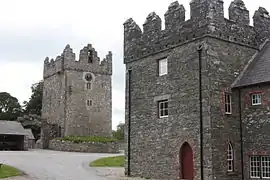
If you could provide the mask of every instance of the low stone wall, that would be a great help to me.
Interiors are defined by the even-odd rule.
[[[54,150],[60,151],[75,152],[79,152],[98,153],[119,153],[120,146],[119,145],[117,142],[99,143],[101,142],[92,142],[74,143],[69,141],[55,140],[56,139],[49,141],[49,149]]]

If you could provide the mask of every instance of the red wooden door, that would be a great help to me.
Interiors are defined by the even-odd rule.
[[[193,160],[193,153],[191,148],[189,144],[188,143],[184,143],[181,148],[180,152],[180,156],[181,172],[181,178],[184,179],[189,180],[193,180],[194,173]]]

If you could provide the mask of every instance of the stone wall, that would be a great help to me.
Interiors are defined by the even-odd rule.
[[[103,143],[94,142],[90,143],[91,142],[75,143],[67,141],[57,140],[53,139],[55,140],[51,140],[49,144],[49,149],[60,151],[77,152],[99,153],[119,153],[119,145],[117,142]]]
[[[270,130],[269,132],[270,126],[270,85],[259,85],[247,87],[241,90],[241,107],[242,111],[243,137],[243,143],[244,167],[245,179],[248,179],[250,176],[249,170],[250,168],[250,164],[249,155],[264,155],[269,156],[270,154],[269,143],[270,145]],[[262,105],[252,105],[252,101],[251,96],[254,93],[261,93]]]
[[[60,137],[69,136],[110,136],[112,127],[112,84],[111,80],[112,70],[112,54],[110,51],[102,61],[98,56],[97,53],[90,43],[80,51],[79,57],[79,61],[75,61],[75,54],[69,45],[66,46],[63,53],[54,60],[49,61],[49,57],[45,59],[43,76],[44,80],[42,108],[42,118],[46,120],[49,124],[56,124],[58,127],[59,135]],[[91,78],[88,80],[85,78],[87,74],[91,74]],[[91,88],[87,88],[90,84]]]
[[[248,25],[248,12],[241,0],[235,0],[230,7],[230,19],[224,19],[223,0],[206,0],[202,1],[195,0],[191,2],[191,19],[186,21],[181,20],[183,8],[177,3],[172,3],[165,15],[166,30],[161,30],[161,19],[154,13],[149,14],[145,22],[143,32],[131,18],[124,23],[125,32],[124,37],[124,61],[126,68],[131,70],[130,80],[127,72],[126,77],[126,127],[130,126],[130,158],[131,176],[136,176],[163,179],[177,179],[181,173],[180,148],[187,141],[193,150],[194,176],[195,180],[201,179],[201,158],[199,88],[199,62],[198,47],[202,44],[202,108],[203,130],[203,165],[204,179],[210,180],[214,179],[231,180],[241,179],[241,167],[240,128],[239,115],[235,101],[236,94],[232,94],[233,104],[232,114],[225,114],[224,103],[225,93],[231,93],[231,85],[247,63],[258,50],[259,45],[269,36],[269,22],[270,18],[267,11],[261,7],[254,14],[254,27]],[[235,149],[235,161],[233,174],[227,171],[227,148],[230,141]],[[169,116],[164,118],[158,118],[157,102],[164,99],[168,99],[168,106]],[[158,59],[168,58],[168,74],[164,76],[158,76]],[[128,117],[131,118],[131,124],[128,123]],[[129,106],[131,114],[128,116]],[[175,15],[167,16],[171,13]]]

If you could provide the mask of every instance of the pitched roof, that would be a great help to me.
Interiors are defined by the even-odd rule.
[[[25,130],[21,124],[21,123],[14,121],[10,121],[0,120],[0,134],[3,135],[26,135],[26,134]]]
[[[26,135],[28,139],[32,139],[31,140],[35,139],[35,138],[33,134],[31,129],[25,129],[25,131],[27,135]]]
[[[233,88],[246,86],[258,84],[268,82],[270,82],[270,42],[268,39],[262,46],[259,51],[258,51],[248,63],[241,74],[239,76],[232,85]]]

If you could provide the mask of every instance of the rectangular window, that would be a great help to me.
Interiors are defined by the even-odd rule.
[[[270,156],[251,156],[250,159],[250,177],[253,178],[257,178],[270,179]]]
[[[261,105],[261,94],[252,94],[252,105]]]
[[[91,83],[87,83],[87,89],[91,89]]]
[[[231,114],[232,113],[231,98],[231,94],[227,93],[225,93],[225,113],[227,114]]]
[[[158,65],[159,72],[159,76],[162,76],[167,74],[168,72],[167,58],[165,59],[163,59],[159,60]]]
[[[92,106],[92,100],[87,100],[87,106]]]
[[[159,101],[158,104],[159,118],[168,117],[168,100],[161,100],[163,101]]]

